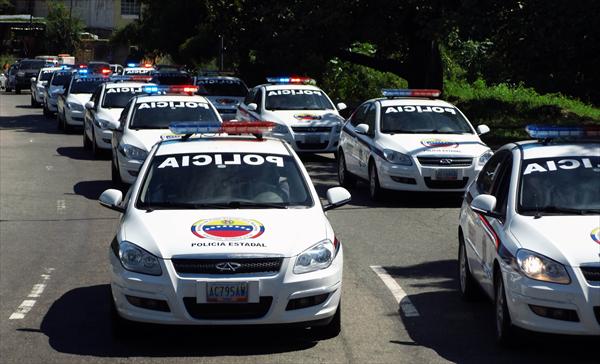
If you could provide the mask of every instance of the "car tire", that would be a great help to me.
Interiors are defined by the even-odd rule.
[[[341,300],[337,308],[336,312],[333,317],[331,321],[326,325],[313,327],[312,329],[315,333],[318,339],[330,339],[338,336],[341,331],[341,313],[342,311]]]
[[[504,346],[510,346],[515,342],[516,330],[512,323],[507,303],[503,279],[500,271],[498,270],[495,275],[495,296],[494,301],[496,329],[496,338],[499,343]]]
[[[471,301],[475,300],[478,296],[479,288],[473,276],[468,263],[468,258],[466,254],[466,248],[464,240],[462,233],[459,233],[459,240],[458,261],[459,265],[458,269],[459,287],[462,298],[466,301]]]
[[[383,198],[384,192],[380,185],[376,167],[375,162],[371,161],[369,164],[369,192],[370,196],[373,201],[379,201]]]
[[[337,160],[338,168],[338,176],[339,184],[344,187],[349,188],[353,188],[356,184],[356,178],[347,170],[345,160],[344,153],[341,149],[338,154]]]
[[[39,105],[36,101],[33,95],[33,92],[31,95],[31,107],[34,108],[38,106]]]

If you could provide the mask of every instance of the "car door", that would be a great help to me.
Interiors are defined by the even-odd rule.
[[[90,139],[93,140],[93,129],[96,124],[95,120],[100,101],[100,97],[104,89],[104,84],[103,86],[98,87],[92,96],[90,100],[94,103],[94,108],[90,109],[85,108],[84,126],[84,130]]]
[[[364,178],[368,178],[368,165],[372,146],[374,141],[375,131],[376,108],[374,103],[368,103],[367,106],[364,119],[360,123],[366,124],[369,128],[366,134],[357,134],[357,142],[355,148],[356,152],[357,168],[356,174]]]
[[[489,218],[482,215],[467,207],[466,223],[463,231],[469,263],[472,273],[477,280],[481,283],[488,281],[490,272],[488,267],[485,262],[488,252],[488,245],[494,240],[494,232],[491,228]],[[505,150],[493,155],[480,172],[475,182],[471,184],[467,193],[467,202],[469,203],[476,197],[481,194],[492,194],[495,180],[499,178],[503,166],[508,157],[510,159],[510,152]]]
[[[259,116],[257,112],[248,109],[248,105],[251,103],[257,103],[258,94],[261,93],[261,87],[256,87],[251,89],[246,97],[243,102],[238,105],[237,118],[241,121],[246,121],[259,120]]]
[[[129,101],[124,108],[120,115],[119,120],[119,124],[117,128],[113,130],[111,139],[113,159],[116,163],[117,159],[117,149],[122,138],[123,134],[127,121],[128,116],[134,102],[135,98]]]
[[[342,138],[342,146],[344,153],[346,163],[346,167],[352,174],[358,174],[359,170],[358,158],[359,152],[357,135],[355,128],[357,125],[363,123],[369,104],[366,103],[359,106],[349,119],[344,127],[344,132]]]

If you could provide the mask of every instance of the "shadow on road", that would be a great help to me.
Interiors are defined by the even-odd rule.
[[[114,337],[113,327],[110,319],[109,284],[72,289],[53,303],[43,319],[40,329],[48,338],[50,346],[57,351],[71,354],[104,357],[135,357],[140,356],[159,357],[208,356],[232,355],[236,356],[269,354],[309,349],[316,345],[316,341],[311,340],[307,330],[292,330],[236,327],[232,328],[165,326],[140,324],[139,329],[133,328],[131,335],[119,335],[118,339]],[[20,331],[39,331],[35,329],[20,329]]]
[[[388,208],[460,208],[463,197],[463,193],[431,192],[409,192],[387,191],[384,201],[375,202],[371,200],[369,196],[368,185],[366,181],[359,181],[355,187],[348,190],[352,195],[350,206]],[[310,176],[319,196],[323,199],[326,199],[326,193],[329,188],[338,186],[337,170],[336,161],[332,156],[314,155],[307,154],[300,156]]]
[[[32,133],[63,134],[57,128],[55,119],[49,119],[37,114],[28,114],[30,115],[8,116],[10,117],[4,116],[0,117],[0,130],[12,130],[20,132]]]
[[[394,277],[402,280],[410,299],[419,312],[420,317],[405,317],[401,314],[406,329],[414,343],[395,342],[400,345],[420,345],[431,349],[447,360],[458,363],[580,363],[598,363],[598,338],[540,334],[529,332],[520,332],[519,343],[515,348],[503,348],[496,343],[494,334],[495,330],[493,306],[483,295],[480,300],[475,302],[466,302],[460,297],[456,278],[457,260],[445,260],[404,267],[385,267],[386,271]],[[411,291],[418,291],[423,293],[410,294]]]
[[[72,147],[60,147],[55,150],[59,155],[70,158],[76,160],[110,160],[110,155],[107,153],[97,158],[94,157],[90,151],[83,148],[83,146],[79,146],[75,147],[71,146]],[[106,167],[108,170],[109,166]]]
[[[94,180],[92,181],[83,181],[76,183],[73,187],[74,193],[76,194],[92,200],[97,200],[102,192],[103,192],[107,189],[114,188],[119,189],[120,186],[114,186],[111,180]]]

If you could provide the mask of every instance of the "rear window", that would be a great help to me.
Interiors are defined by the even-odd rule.
[[[104,98],[102,103],[102,107],[107,108],[124,108],[130,99],[135,96],[143,93],[143,90],[141,86],[136,87],[122,87],[106,88]]]
[[[58,86],[64,86],[68,85],[71,79],[72,75],[70,74],[61,73],[56,73],[52,79],[51,84],[51,85]]]
[[[47,81],[51,79],[53,74],[56,71],[50,70],[42,70],[40,73],[39,79],[42,81]]]
[[[46,65],[46,61],[42,60],[32,60],[30,61],[21,61],[19,64],[19,68],[24,70],[25,69],[38,69],[42,68]]]
[[[98,86],[106,81],[101,79],[89,78],[78,78],[73,80],[69,92],[72,94],[90,94],[94,92]]]
[[[220,122],[217,115],[207,103],[203,102],[189,100],[191,101],[152,101],[136,103],[133,116],[129,126],[130,129],[167,129],[170,123],[176,121]]]
[[[241,81],[237,80],[213,79],[203,79],[197,81],[198,91],[198,95],[209,96],[226,96],[245,97],[248,92],[247,88]]]

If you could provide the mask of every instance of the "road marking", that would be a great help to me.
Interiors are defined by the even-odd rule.
[[[413,304],[409,298],[406,293],[393,277],[391,277],[383,267],[379,266],[369,266],[374,271],[387,287],[390,290],[403,312],[406,317],[419,317],[420,315],[416,308]]]
[[[54,270],[54,268],[45,268],[45,274],[41,274],[40,276],[42,279],[43,283],[38,283],[33,286],[27,298],[38,298],[42,294],[46,287],[46,282],[51,278],[51,274]],[[26,299],[18,307],[15,312],[13,312],[9,318],[9,320],[24,319],[27,313],[32,309],[36,302],[36,300]]]
[[[48,165],[45,167],[47,171],[53,170],[53,166],[49,165]]]
[[[57,200],[57,206],[56,204],[57,213],[62,214],[63,214],[66,209],[66,201],[64,200]]]

